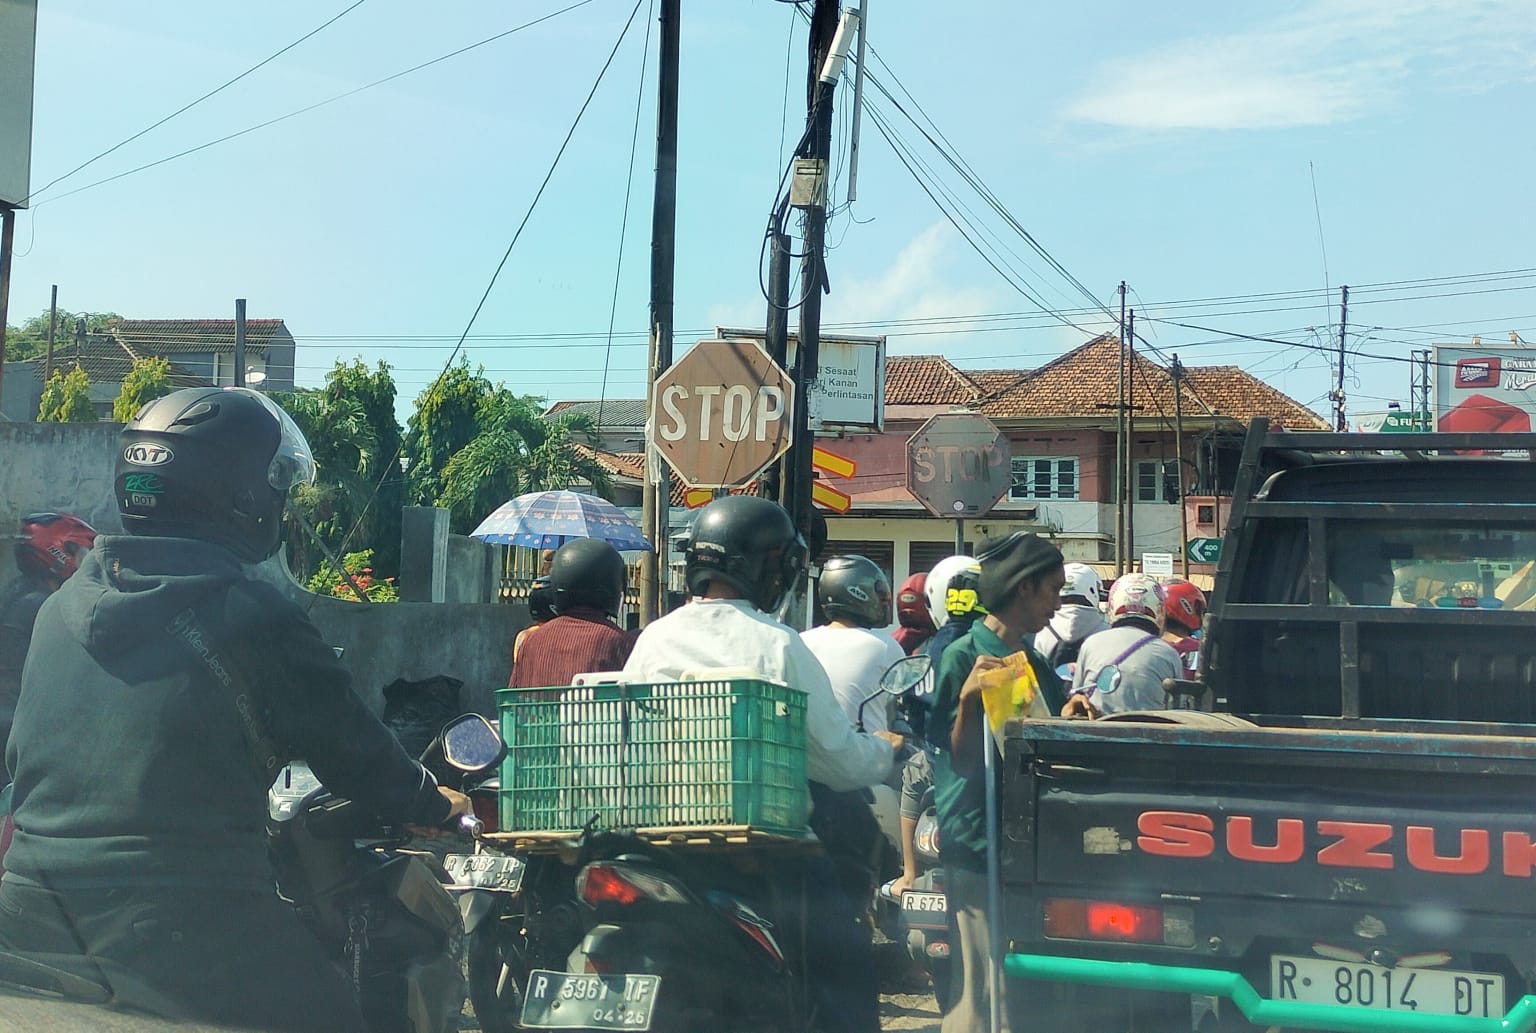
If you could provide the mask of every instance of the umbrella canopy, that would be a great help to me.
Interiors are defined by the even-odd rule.
[[[556,549],[567,541],[580,538],[595,538],[607,541],[620,551],[654,551],[638,526],[614,505],[593,495],[566,490],[552,490],[521,495],[503,504],[480,523],[470,536],[494,544],[523,546],[541,549]]]

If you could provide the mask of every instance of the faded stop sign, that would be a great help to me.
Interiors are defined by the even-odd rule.
[[[732,488],[744,485],[789,448],[794,389],[791,379],[756,342],[745,340],[701,341],[658,378],[653,388],[652,445],[686,484],[701,488]]]
[[[908,489],[935,516],[953,518],[972,518],[987,514],[1008,491],[1010,482],[1010,449],[1006,437],[985,417],[971,413],[945,413],[932,416],[908,441]]]

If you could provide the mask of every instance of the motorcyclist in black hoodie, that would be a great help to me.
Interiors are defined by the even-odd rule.
[[[79,570],[40,610],[6,759],[14,778],[16,832],[0,887],[0,946],[110,985],[117,1004],[175,1017],[263,1030],[343,1031],[363,1028],[348,979],[329,963],[294,911],[275,894],[262,831],[272,764],[302,757],[333,793],[368,805],[388,821],[427,826],[465,812],[467,799],[437,783],[398,743],[352,690],[348,674],[302,610],[245,568],[275,553],[287,492],[315,475],[309,446],[291,420],[271,401],[248,389],[194,388],[177,391],[143,407],[121,434],[114,489],[128,536],[101,536]]]

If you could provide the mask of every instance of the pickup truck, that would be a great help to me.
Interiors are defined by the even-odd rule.
[[[1296,1030],[1527,1033],[1536,1028],[1536,461],[1536,435],[1285,433],[1256,420],[1246,440],[1203,642],[1201,679],[1215,711],[1167,710],[1094,721],[1015,721],[1006,729],[1001,772],[1001,936],[1006,989],[1032,1033]]]

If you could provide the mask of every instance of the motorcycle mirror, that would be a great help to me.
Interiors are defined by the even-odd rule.
[[[478,714],[466,714],[446,724],[440,735],[444,760],[452,767],[460,771],[472,774],[491,769],[500,763],[507,751],[506,745],[496,728],[489,720]]]
[[[920,684],[928,675],[932,667],[931,658],[925,654],[918,654],[895,661],[884,673],[879,680],[878,689],[882,692],[899,696]]]
[[[1100,670],[1095,679],[1095,689],[1101,695],[1108,695],[1118,691],[1121,685],[1122,675],[1120,668],[1112,664]]]

